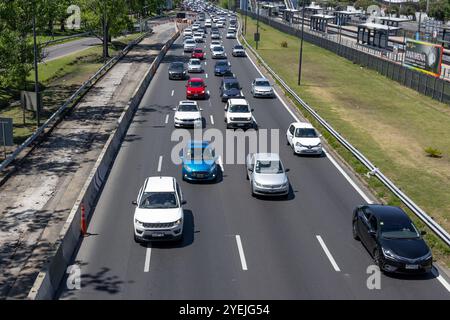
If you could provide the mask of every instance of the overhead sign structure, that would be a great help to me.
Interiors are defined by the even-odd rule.
[[[426,42],[410,39],[406,39],[406,49],[403,63],[406,67],[431,75],[435,77],[439,77],[441,73],[441,66],[443,54],[443,46]]]

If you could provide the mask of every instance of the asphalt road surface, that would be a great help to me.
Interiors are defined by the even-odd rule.
[[[185,98],[185,81],[168,81],[168,63],[177,60],[188,61],[188,55],[183,54],[182,41],[178,39],[159,68],[143,99],[116,159],[89,225],[90,236],[84,238],[73,262],[81,267],[81,290],[68,290],[64,279],[58,294],[59,299],[450,299],[450,293],[436,277],[436,272],[427,276],[381,276],[381,289],[369,290],[367,269],[374,262],[359,241],[353,240],[351,229],[352,210],[358,205],[365,203],[363,196],[343,175],[330,155],[323,157],[295,157],[285,141],[285,132],[289,124],[295,120],[279,99],[253,99],[250,94],[250,82],[261,75],[248,58],[234,58],[231,54],[232,46],[238,41],[223,39],[232,69],[243,87],[243,92],[254,110],[254,116],[260,129],[279,129],[280,155],[289,172],[291,191],[288,200],[267,200],[252,198],[243,164],[224,164],[223,178],[212,184],[190,184],[181,180],[181,167],[171,163],[171,151],[176,142],[171,142],[171,135],[174,131],[172,107]],[[146,245],[136,244],[133,239],[133,200],[146,177],[155,175],[174,176],[179,181],[187,203],[185,207],[185,238],[181,244],[175,245],[169,243]],[[215,77],[213,71],[214,60],[210,59],[208,33],[206,47],[205,73],[200,75],[207,81],[210,99],[200,102],[206,129],[215,128],[225,133],[224,105],[219,96],[220,77]]]
[[[43,50],[44,57],[43,62],[48,62],[52,60],[60,58],[89,48],[93,46],[101,44],[101,40],[95,37],[87,37],[89,38],[84,38],[48,47]]]

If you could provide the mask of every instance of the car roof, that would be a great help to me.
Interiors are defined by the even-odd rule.
[[[410,221],[409,217],[407,215],[400,207],[378,204],[374,204],[370,205],[365,205],[364,208],[371,213],[381,220],[386,221],[394,220],[398,221],[399,220]]]
[[[254,153],[255,160],[268,161],[279,161],[280,159],[280,158],[279,154],[275,153],[256,153],[255,155]]]
[[[197,78],[199,77],[195,78],[191,78],[190,77],[189,82],[203,82],[205,81],[201,78]]]
[[[175,178],[171,177],[166,177],[160,176],[162,177],[148,177],[145,182],[144,185],[144,192],[171,192],[175,191]]]
[[[192,148],[204,148],[210,145],[208,141],[197,141],[193,140],[195,141],[188,141],[187,146],[187,147]]]
[[[179,61],[175,61],[177,62],[173,62],[169,65],[172,66],[179,66],[183,65],[184,67],[184,63]]]
[[[270,81],[266,78],[262,77],[258,78],[256,78],[255,81]]]
[[[291,124],[294,125],[295,128],[315,128],[312,125],[312,124],[305,122],[296,122]]]
[[[178,105],[197,105],[199,104],[195,101],[187,100],[183,100],[181,101],[180,101]]]
[[[247,103],[246,99],[232,98],[233,99],[228,99],[229,103],[233,105],[237,105],[237,104],[241,105],[244,104],[248,105],[248,101]]]
[[[237,78],[233,77],[224,77],[223,80],[224,83],[227,83],[238,82]]]

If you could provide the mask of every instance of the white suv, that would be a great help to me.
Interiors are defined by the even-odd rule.
[[[253,120],[253,116],[252,113],[253,109],[251,109],[248,103],[245,99],[229,99],[225,107],[225,116],[226,128],[228,129],[233,128],[231,129],[242,128],[246,129],[249,128],[255,128],[256,130],[256,125]]]
[[[148,177],[145,181],[138,194],[137,201],[132,202],[136,207],[133,220],[134,226],[134,238],[137,243],[147,242],[154,240],[182,240],[183,236],[183,229],[184,215],[182,205],[186,203],[184,202],[180,187],[175,178],[171,177]]]
[[[290,125],[287,131],[286,136],[287,140],[287,144],[292,147],[295,154],[315,154],[322,155],[323,152],[321,140],[321,135],[318,134],[311,124],[302,122],[295,122]]]

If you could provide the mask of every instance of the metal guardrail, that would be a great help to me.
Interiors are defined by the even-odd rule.
[[[420,219],[443,241],[450,247],[450,234],[436,222],[404,193],[374,165],[357,149],[352,145],[341,135],[311,107],[296,94],[286,83],[281,77],[276,74],[250,44],[246,41],[245,37],[241,37],[252,53],[258,58],[261,63],[268,71],[281,85],[288,93],[292,95],[297,102],[314,117],[317,121],[355,157],[368,169],[370,174],[376,177],[392,192]],[[241,34],[241,24],[239,28]]]
[[[93,33],[89,31],[90,32],[79,33],[81,34],[76,34],[69,36],[56,39],[41,43],[40,46],[44,47],[49,45],[65,41],[70,39],[82,37],[88,36],[93,34]]]
[[[119,54],[108,61],[92,76],[78,88],[76,92],[72,94],[69,98],[42,126],[37,129],[35,133],[24,142],[9,156],[0,164],[0,172],[2,172],[7,166],[13,162],[22,151],[33,143],[53,121],[54,121],[67,109],[80,97],[96,83],[96,81],[106,73],[122,58],[138,43],[147,36],[153,32],[149,31],[127,45]]]

